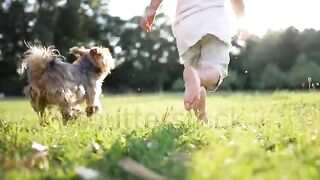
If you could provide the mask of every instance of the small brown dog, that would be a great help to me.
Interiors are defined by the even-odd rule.
[[[76,47],[71,48],[69,51],[79,58],[72,64],[63,61],[64,57],[60,55],[59,51],[53,48],[52,46],[48,47],[28,45],[28,50],[24,53],[24,57],[22,60],[22,65],[18,72],[22,73],[26,70],[29,84],[24,89],[25,94],[30,97],[30,103],[34,110],[42,117],[47,106],[52,105],[58,105],[64,119],[68,119],[76,117],[81,111],[80,104],[84,101],[86,101],[86,112],[88,116],[92,115],[94,113],[98,113],[102,110],[99,98],[102,92],[101,87],[104,79],[114,67],[114,61],[109,51],[109,49],[101,47],[93,47],[89,49]]]

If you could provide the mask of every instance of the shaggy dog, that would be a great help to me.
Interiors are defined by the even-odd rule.
[[[50,105],[58,105],[64,119],[68,119],[76,117],[81,111],[80,104],[86,100],[86,112],[88,116],[92,115],[94,113],[98,113],[102,110],[99,98],[102,92],[101,88],[103,81],[114,67],[114,61],[109,51],[109,49],[101,47],[93,47],[89,49],[76,47],[70,49],[71,53],[79,58],[72,64],[64,62],[64,57],[60,55],[59,51],[53,48],[52,46],[48,47],[32,45],[28,45],[28,49],[24,54],[21,67],[19,70],[20,74],[26,71],[28,78],[28,84],[24,90],[25,94],[29,96],[31,105],[36,112],[41,116],[43,116],[45,109]]]

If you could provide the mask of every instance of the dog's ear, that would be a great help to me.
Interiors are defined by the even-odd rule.
[[[70,53],[76,55],[76,56],[80,56],[84,55],[87,51],[83,46],[81,47],[75,47],[77,46],[70,48],[69,51]]]

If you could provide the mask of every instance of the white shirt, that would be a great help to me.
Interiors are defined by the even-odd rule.
[[[177,0],[176,16],[175,21],[172,28],[177,41],[177,46],[180,54],[182,54],[206,35],[210,34],[214,35],[218,38],[224,42],[228,44],[230,43],[230,33],[229,22],[227,14],[224,6],[225,0]]]

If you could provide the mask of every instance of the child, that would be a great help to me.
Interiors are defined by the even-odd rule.
[[[180,57],[184,65],[183,78],[185,83],[184,106],[187,111],[194,109],[199,119],[207,121],[206,102],[206,90],[214,91],[221,83],[228,73],[229,56],[228,45],[230,42],[229,24],[228,19],[224,5],[224,0],[177,0],[176,17],[175,21],[172,27]],[[144,17],[141,20],[140,25],[143,30],[147,32],[151,31],[151,28],[158,8],[162,1],[163,0],[151,0],[150,4],[146,9]],[[238,20],[244,16],[244,5],[242,0],[231,0],[232,5]],[[240,28],[239,35],[244,35],[245,31]]]

